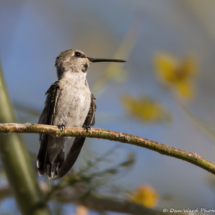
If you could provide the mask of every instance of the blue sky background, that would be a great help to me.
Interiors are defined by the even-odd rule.
[[[51,84],[57,80],[56,73],[54,66],[55,59],[61,51],[72,48],[84,51],[88,56],[109,58],[113,57],[125,35],[136,24],[140,25],[140,33],[129,58],[123,69],[129,73],[125,82],[121,83],[111,82],[105,92],[96,100],[97,108],[97,118],[96,127],[129,133],[151,139],[178,148],[196,153],[209,160],[214,162],[214,140],[206,135],[197,128],[177,106],[169,92],[161,87],[155,77],[152,62],[153,57],[156,52],[165,50],[182,58],[191,53],[197,60],[199,64],[199,75],[196,82],[198,92],[196,100],[189,107],[191,111],[214,126],[214,81],[215,31],[211,21],[214,17],[210,10],[214,5],[213,1],[205,1],[205,5],[198,0],[195,5],[191,1],[149,0],[113,0],[105,1],[93,0],[89,1],[85,0],[74,1],[64,0],[60,1],[52,0],[38,1],[34,0],[30,1],[24,0],[17,1],[3,0],[0,4],[0,57],[6,83],[12,101],[42,111],[45,99],[45,93]],[[111,183],[118,184],[123,184],[133,189],[144,183],[150,184],[158,193],[160,197],[157,208],[171,207],[196,209],[201,207],[213,208],[215,203],[214,191],[207,181],[214,177],[205,171],[195,166],[180,160],[164,156],[149,150],[128,145],[124,146],[127,150],[117,151],[113,159],[113,163],[118,161],[130,150],[136,153],[136,162],[134,168],[122,177]],[[127,116],[120,99],[123,94],[129,94],[133,96],[140,96],[147,95],[163,103],[172,114],[171,122],[162,122],[151,124],[145,124]],[[100,154],[118,143],[102,140],[90,139],[83,149]],[[88,72],[88,78],[90,86],[101,76],[107,67],[106,63],[91,66]],[[30,150],[36,154],[39,148],[38,135],[25,135],[26,143]],[[19,121],[37,122],[37,117],[27,117],[17,111]],[[167,194],[173,198],[167,201],[161,197]],[[72,210],[71,206],[67,206],[66,211]],[[100,116],[107,116],[112,119],[103,118]],[[12,201],[6,201],[8,205]]]

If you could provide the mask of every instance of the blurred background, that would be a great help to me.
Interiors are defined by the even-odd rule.
[[[215,82],[215,29],[214,25],[215,15],[214,11],[215,5],[214,0],[178,0],[174,1],[168,0],[119,0],[115,1],[81,0],[77,1],[61,0],[30,1],[24,0],[15,1],[7,0],[0,0],[0,58],[2,69],[7,87],[18,121],[22,123],[27,122],[37,123],[45,101],[45,93],[51,84],[57,80],[56,71],[54,65],[56,57],[63,51],[69,49],[80,49],[88,56],[102,58],[117,58],[127,60],[125,64],[104,63],[91,65],[88,72],[88,81],[91,89],[97,100],[96,123],[95,127],[133,134],[184,150],[196,153],[215,163],[215,102],[214,98]],[[162,155],[150,150],[120,143],[88,138],[73,171],[84,170],[98,172],[111,168],[113,170],[108,177],[98,177],[94,185],[90,186],[91,190],[106,196],[131,199],[148,207],[157,209],[170,208],[185,209],[205,208],[209,209],[215,207],[215,183],[214,176],[202,169],[184,161]],[[36,155],[39,149],[38,135],[34,134],[23,135],[28,149],[32,154],[32,164],[36,163]],[[49,204],[54,214],[81,214],[73,204]],[[0,202],[0,214],[12,214],[19,213],[13,197]],[[4,174],[2,173],[1,185],[7,183]],[[97,214],[99,213],[86,208],[88,214]],[[38,179],[44,181],[48,181],[43,177]],[[117,214],[112,211],[106,214]]]

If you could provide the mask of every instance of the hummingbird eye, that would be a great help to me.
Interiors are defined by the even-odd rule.
[[[81,53],[79,52],[75,52],[75,56],[77,57],[81,57]]]

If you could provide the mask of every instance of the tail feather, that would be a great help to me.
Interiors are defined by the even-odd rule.
[[[53,178],[57,176],[57,172],[60,167],[61,167],[63,162],[64,162],[64,153],[65,155],[64,148],[64,142],[63,138],[61,141],[59,138],[54,138],[54,140],[52,136],[50,140],[49,135],[47,135],[43,137],[43,138],[40,145],[40,148],[37,159],[37,165],[38,173],[40,176],[46,173],[49,178]],[[54,147],[54,150],[50,150],[55,143],[58,147]]]
[[[45,169],[46,173],[50,180],[51,179],[57,177],[57,174],[59,169],[62,165],[64,161],[64,147],[60,152],[57,157],[53,163],[47,163],[46,161],[45,165]]]
[[[39,175],[43,175],[46,172],[45,167],[45,163],[47,150],[49,135],[45,135],[43,140],[40,145],[40,149],[37,157],[37,167]]]
[[[48,147],[49,135],[46,135],[41,143],[40,148],[37,159],[37,163],[38,175],[42,175],[46,173],[49,178],[51,179],[56,177],[60,178],[64,176],[72,167],[76,161],[79,155],[83,145],[86,138],[84,137],[79,138],[77,137],[74,139],[73,144],[68,153],[65,160],[64,161],[64,157],[65,153],[64,148],[62,148],[54,161],[49,161],[48,151]]]
[[[86,138],[84,137],[78,138],[80,137],[76,137],[74,140],[73,144],[69,151],[65,160],[62,165],[59,169],[57,175],[58,178],[60,178],[64,176],[72,167],[76,161],[79,155],[83,145]]]
[[[58,164],[57,168],[59,169],[62,165],[64,161],[65,153],[65,152],[64,148],[63,148],[58,155],[54,163],[57,163]]]

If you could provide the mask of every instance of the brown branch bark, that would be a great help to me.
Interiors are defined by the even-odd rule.
[[[64,131],[60,131],[57,126],[44,125],[38,124],[28,123],[24,124],[10,123],[0,123],[0,132],[8,134],[12,132],[19,133],[42,133],[59,136],[77,136],[93,138],[106,139],[134,145],[149,149],[157,152],[161,154],[177,158],[186,161],[202,168],[215,175],[215,164],[203,158],[195,153],[185,151],[172,147],[163,144],[147,139],[129,134],[118,132],[96,128],[91,128],[87,133],[86,129],[80,128],[67,127]]]
[[[72,188],[68,188],[68,187],[65,189],[61,189],[56,192],[51,196],[50,200],[62,203],[82,205],[92,210],[99,211],[109,211],[129,214],[140,215],[162,215],[163,211],[151,209],[144,206],[125,199],[121,200],[122,199],[115,199],[102,196],[88,195],[87,197],[81,198],[79,197],[82,196],[82,195],[78,189]],[[4,199],[12,196],[12,193],[8,185],[3,187],[0,187],[0,201]],[[41,181],[40,186],[41,190],[46,194],[50,189],[49,185]],[[183,215],[187,215],[190,213],[179,213],[177,214]],[[165,212],[165,215],[169,215],[173,213],[171,213]]]

